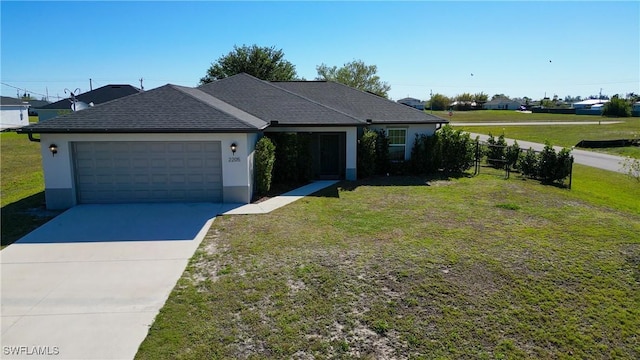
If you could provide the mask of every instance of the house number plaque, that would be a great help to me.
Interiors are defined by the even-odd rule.
[[[228,160],[229,163],[238,162],[242,161],[240,157],[229,157]]]

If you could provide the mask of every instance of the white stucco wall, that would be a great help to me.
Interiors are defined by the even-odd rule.
[[[230,134],[41,134],[41,151],[45,185],[45,190],[72,189],[75,195],[74,167],[71,151],[71,144],[76,141],[221,141],[223,190],[226,187],[244,187],[253,188],[253,180],[250,175],[253,171],[253,156],[257,134],[232,133]],[[49,149],[50,144],[55,144],[59,151],[53,156]],[[237,143],[237,150],[235,154],[232,153],[230,147],[232,143]],[[73,205],[77,204],[73,199]]]
[[[405,160],[409,160],[411,156],[411,149],[414,143],[415,138],[416,134],[424,134],[428,136],[433,134],[436,130],[436,124],[411,124],[413,125],[402,124],[394,125],[396,124],[382,125],[376,125],[378,124],[369,126],[371,130],[381,130],[394,129],[407,129],[406,137],[405,156]]]
[[[0,124],[2,128],[11,127],[16,127],[25,126],[29,124],[28,105],[4,105],[0,107]]]

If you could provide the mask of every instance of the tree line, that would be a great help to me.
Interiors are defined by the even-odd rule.
[[[234,49],[227,54],[220,57],[207,69],[205,76],[200,79],[201,85],[225,78],[240,73],[245,73],[266,81],[284,81],[307,80],[298,76],[294,65],[286,59],[283,51],[274,47],[261,47],[254,45],[234,46]],[[362,60],[354,60],[344,64],[340,67],[323,64],[316,66],[317,76],[314,80],[322,80],[338,82],[360,90],[372,93],[387,98],[390,86],[377,75],[377,65],[366,65]]]

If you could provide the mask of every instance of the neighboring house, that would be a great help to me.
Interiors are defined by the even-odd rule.
[[[632,116],[636,117],[640,117],[640,101],[636,102],[632,105]]]
[[[409,97],[407,97],[396,101],[398,102],[398,103],[409,106],[415,108],[419,110],[424,110],[425,108],[425,102],[415,98]]]
[[[579,115],[601,115],[604,109],[604,105],[610,100],[598,99],[588,99],[572,104],[576,114]]]
[[[93,106],[111,101],[126,96],[141,92],[141,90],[130,85],[119,85],[107,85],[88,92],[83,93],[75,96],[76,102],[81,102],[84,104]],[[58,116],[68,114],[73,112],[73,99],[70,97],[65,99],[52,103],[37,107],[33,107],[32,111],[37,112],[39,117],[39,121],[45,121]]]
[[[81,203],[156,202],[204,202],[249,203],[253,195],[253,159],[255,146],[260,137],[269,132],[300,132],[311,135],[314,177],[355,180],[357,176],[357,149],[358,137],[366,127],[385,130],[390,138],[391,156],[398,160],[409,159],[415,134],[433,134],[446,120],[338,83],[318,81],[266,82],[245,74],[239,74],[195,88],[167,85],[23,128],[18,131],[41,143],[47,207],[51,209],[64,209]]]
[[[16,128],[28,125],[29,123],[29,104],[19,99],[2,96],[0,99],[0,130],[11,128]]]
[[[594,106],[599,105],[601,106],[607,102],[609,102],[609,100],[596,99],[587,99],[589,100],[585,100],[578,102],[572,104],[572,107],[576,109],[589,109],[593,107]]]
[[[34,109],[42,107],[47,105],[51,103],[45,100],[24,100],[30,105],[29,114],[31,116],[36,116],[38,115],[36,111]]]
[[[520,110],[521,103],[517,101],[512,100],[506,97],[499,96],[483,104],[484,109],[491,110]]]

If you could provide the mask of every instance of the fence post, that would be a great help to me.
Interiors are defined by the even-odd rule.
[[[571,189],[572,185],[572,171],[574,159],[573,156],[571,156],[570,161],[570,166],[569,183],[569,189]]]
[[[478,175],[479,173],[479,139],[476,139],[476,144],[475,163],[475,168],[474,175]]]

